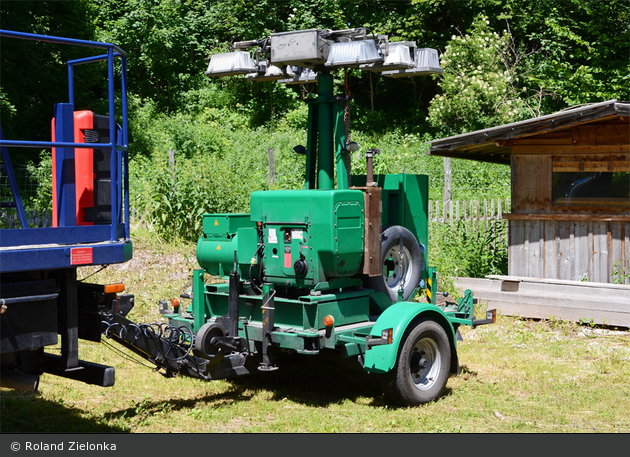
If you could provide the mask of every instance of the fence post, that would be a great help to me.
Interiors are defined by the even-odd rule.
[[[483,202],[483,227],[486,232],[488,231],[488,200],[484,199]]]
[[[450,157],[444,157],[444,196],[443,201],[447,202],[451,200],[451,172]]]
[[[269,168],[269,183],[272,184],[275,182],[275,172],[274,157],[273,148],[268,148]]]
[[[174,183],[175,179],[175,152],[173,149],[169,149],[168,153],[169,155],[169,164],[171,176],[171,182]]]

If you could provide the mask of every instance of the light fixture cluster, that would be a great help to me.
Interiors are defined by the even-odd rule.
[[[313,29],[275,33],[261,40],[253,40],[233,43],[233,52],[212,55],[205,75],[212,76],[244,75],[245,79],[253,81],[276,81],[287,84],[303,84],[318,81],[318,72],[341,68],[357,68],[368,71],[379,72],[387,76],[396,78],[441,73],[437,50],[429,48],[417,49],[415,41],[389,42],[387,35],[374,35],[365,28],[355,28],[337,31]]]

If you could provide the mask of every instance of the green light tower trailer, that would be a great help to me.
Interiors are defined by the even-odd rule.
[[[356,357],[365,370],[387,378],[398,401],[413,406],[434,400],[442,393],[450,373],[460,372],[456,348],[460,325],[476,326],[494,322],[495,311],[489,311],[484,319],[475,320],[472,291],[468,291],[456,302],[436,305],[438,279],[435,269],[428,266],[428,176],[407,174],[373,175],[372,159],[379,150],[367,150],[367,175],[352,176],[349,156],[359,145],[348,141],[349,129],[344,116],[350,97],[334,95],[332,70],[351,68],[381,72],[390,76],[411,76],[441,72],[435,49],[417,49],[414,42],[389,42],[385,36],[374,36],[362,28],[337,31],[307,30],[273,34],[264,39],[235,43],[234,52],[212,56],[206,75],[213,76],[243,75],[251,81],[276,80],[281,83],[317,83],[317,98],[309,102],[307,145],[294,147],[296,152],[305,155],[305,182],[303,190],[253,191],[249,214],[205,214],[196,251],[200,268],[194,271],[191,306],[168,309],[162,301],[161,312],[170,321],[167,333],[139,332],[121,313],[104,313],[105,334],[164,368],[167,374],[177,373],[209,380],[278,369],[276,354],[287,350],[313,357],[324,350],[334,350],[342,357]],[[206,275],[221,276],[226,282],[218,284],[205,283]],[[413,300],[424,289],[429,300],[424,303]]]

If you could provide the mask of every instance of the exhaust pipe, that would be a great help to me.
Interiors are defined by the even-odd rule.
[[[0,387],[33,392],[37,392],[39,383],[39,376],[37,375],[15,373],[15,372],[4,371],[0,373]]]

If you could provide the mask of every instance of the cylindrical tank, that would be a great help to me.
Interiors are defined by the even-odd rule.
[[[237,263],[249,265],[252,256],[256,249],[257,239],[255,223],[251,222],[249,214],[204,214],[203,219],[203,226],[202,233],[198,241],[196,253],[199,265],[208,273],[212,275],[226,276],[234,269],[235,251],[237,251]],[[239,253],[239,234],[245,243],[252,248],[245,249],[241,245]]]

